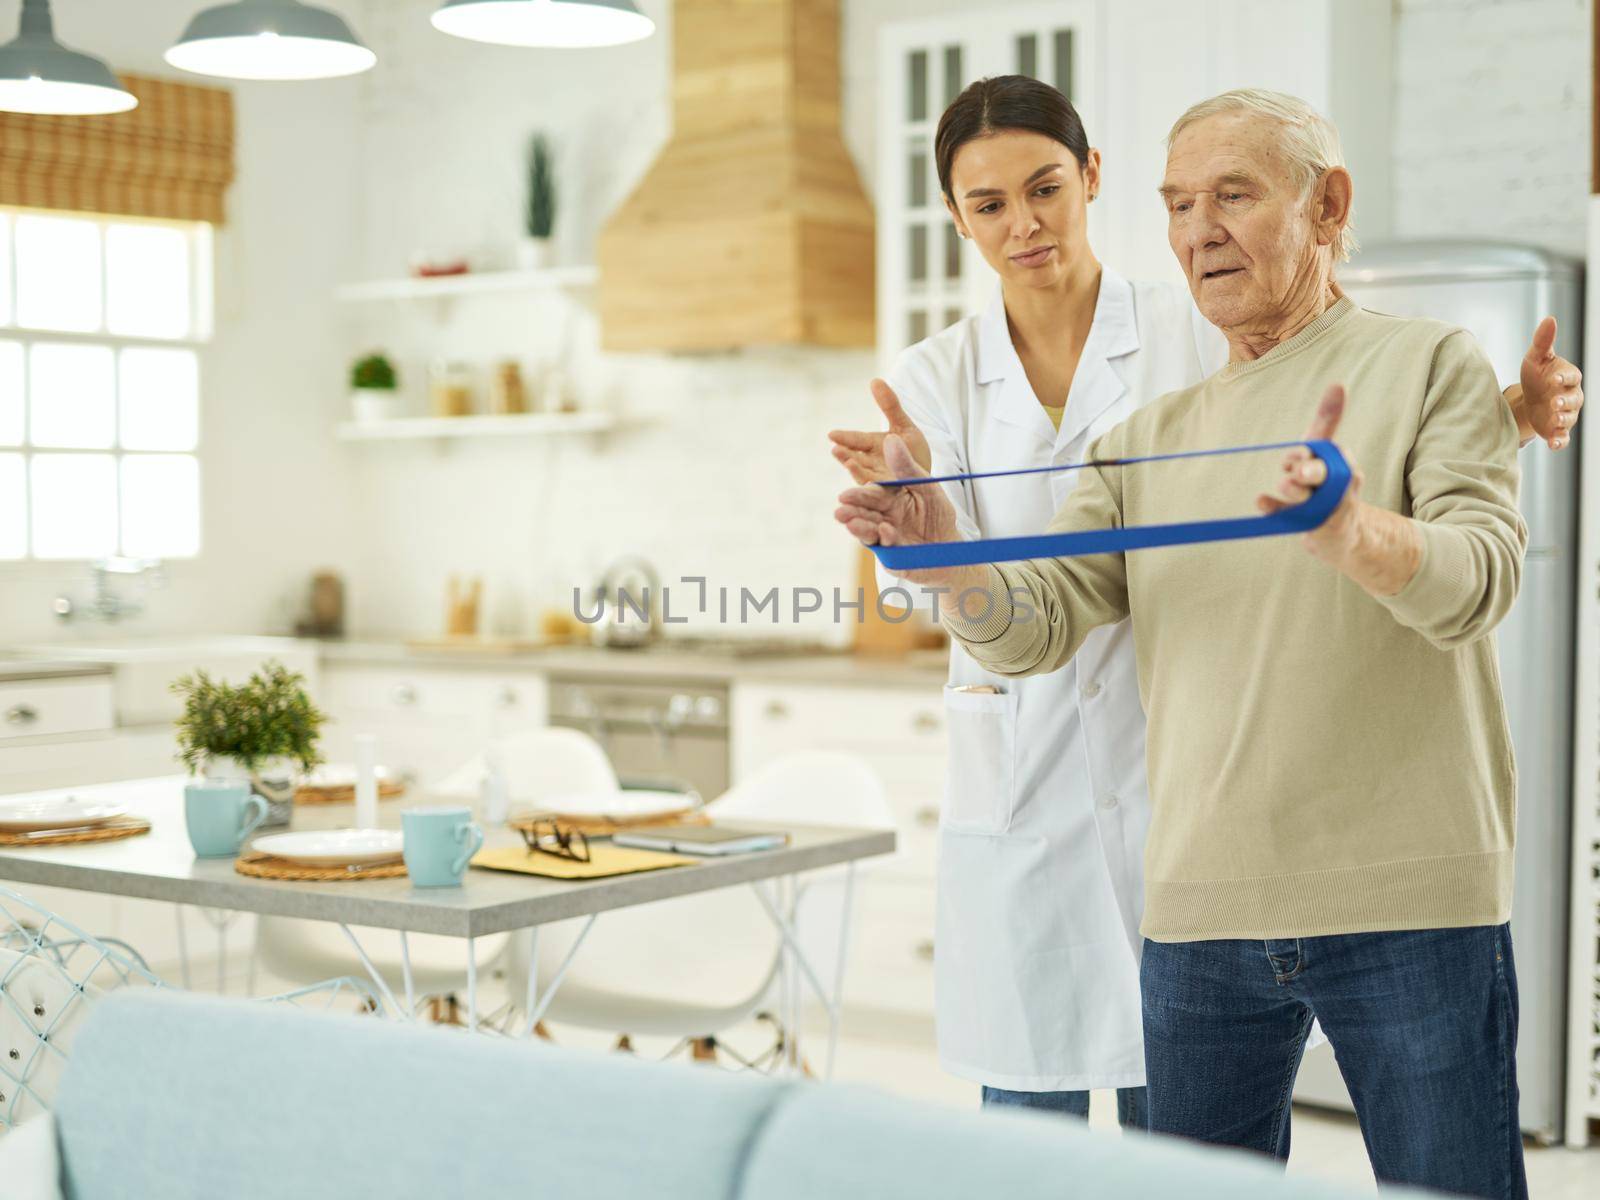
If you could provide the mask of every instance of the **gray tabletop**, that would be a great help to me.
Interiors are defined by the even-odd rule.
[[[271,881],[238,875],[230,859],[196,859],[183,825],[183,777],[168,777],[34,793],[40,796],[72,795],[119,803],[153,822],[150,834],[99,844],[0,848],[0,880],[234,910],[463,937],[481,936],[683,895],[772,878],[891,853],[896,845],[893,831],[794,826],[787,847],[603,880],[564,881],[472,868],[460,888],[418,889],[407,879],[356,879],[331,883]],[[353,823],[353,805],[298,807],[290,829],[345,828]],[[414,793],[380,805],[380,825],[399,829],[401,809],[427,800]],[[516,832],[503,828],[486,828],[486,847],[521,844]]]

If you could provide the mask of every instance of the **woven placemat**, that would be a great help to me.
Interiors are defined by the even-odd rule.
[[[108,842],[142,835],[150,831],[151,825],[147,819],[125,816],[112,819],[94,828],[71,831],[40,831],[32,834],[8,832],[0,833],[0,847],[14,847]]]
[[[703,810],[687,810],[661,814],[653,817],[619,821],[603,818],[570,818],[547,812],[530,812],[514,814],[506,823],[512,828],[526,827],[537,821],[556,821],[561,827],[579,830],[588,836],[606,836],[622,830],[630,830],[669,825],[708,825],[711,819]]]
[[[353,785],[322,786],[310,785],[297,788],[294,798],[296,804],[309,806],[354,803],[356,790]],[[405,784],[399,781],[379,782],[378,793],[380,802],[394,799],[404,794],[406,789]]]
[[[252,877],[277,880],[326,882],[353,880],[399,878],[407,876],[407,871],[403,861],[353,869],[345,866],[313,866],[296,863],[257,851],[249,851],[240,855],[234,862],[235,872]]]

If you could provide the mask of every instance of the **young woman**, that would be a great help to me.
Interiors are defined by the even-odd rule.
[[[1122,1124],[1146,1125],[1138,963],[1143,847],[1150,814],[1145,777],[1145,722],[1138,695],[1131,629],[1127,622],[1095,631],[1066,669],[1023,679],[989,675],[955,646],[946,691],[950,751],[940,844],[935,968],[938,1048],[945,1069],[983,1085],[983,1103],[1019,1105],[1087,1116],[1090,1089],[1116,1088]],[[987,309],[908,349],[872,392],[889,425],[923,466],[940,475],[1076,463],[1090,443],[1138,407],[1203,378],[1227,361],[1227,343],[1197,312],[1182,285],[1130,283],[1099,264],[1086,238],[1086,215],[1101,186],[1101,162],[1064,95],[1026,76],[1005,76],[975,82],[942,114],[934,153],[941,190],[958,234],[973,241],[1001,283]],[[946,484],[966,539],[1040,533],[1076,482],[1071,472]],[[1520,383],[1506,392],[1525,437],[1542,436],[1554,450],[1566,445],[1583,399],[1577,369],[1553,354],[1554,321],[1537,329]],[[884,432],[835,431],[833,453],[859,484],[893,476],[883,459]]]

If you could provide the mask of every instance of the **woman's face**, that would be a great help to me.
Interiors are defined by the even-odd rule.
[[[1091,148],[1088,163],[1082,167],[1067,146],[1045,135],[1024,130],[1002,130],[967,142],[957,151],[950,168],[951,196],[945,200],[959,232],[973,239],[988,264],[1006,283],[1045,288],[1054,284],[1087,254],[1086,205],[1100,186],[1100,155]]]

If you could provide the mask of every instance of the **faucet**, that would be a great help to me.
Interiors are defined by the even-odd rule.
[[[141,602],[123,600],[112,587],[112,575],[150,575],[150,586],[160,587],[164,579],[161,560],[115,556],[110,556],[90,562],[93,581],[93,597],[87,606],[81,606],[68,594],[57,595],[52,602],[52,609],[58,619],[65,622],[83,615],[108,622],[139,615],[144,608]]]

